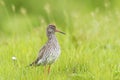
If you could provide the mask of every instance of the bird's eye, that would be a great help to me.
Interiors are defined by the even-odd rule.
[[[53,29],[55,29],[55,27],[53,26],[50,27]]]

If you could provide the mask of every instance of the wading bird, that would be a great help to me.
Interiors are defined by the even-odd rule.
[[[55,35],[55,32],[60,32],[58,33],[66,34],[64,32],[57,30],[55,25],[49,24],[51,25],[48,25],[46,33],[48,38],[48,40],[45,45],[41,48],[35,61],[30,64],[30,66],[35,66],[44,65],[45,66],[45,70],[47,65],[48,65],[48,74],[50,71],[50,67],[52,63],[54,63],[59,56],[61,51],[60,48],[59,44]]]

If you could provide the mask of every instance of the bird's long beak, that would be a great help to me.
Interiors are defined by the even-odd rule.
[[[61,31],[56,29],[55,32],[59,32],[60,33],[65,34],[65,33]]]

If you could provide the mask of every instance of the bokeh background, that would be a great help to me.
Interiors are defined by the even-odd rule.
[[[61,1],[57,0],[51,0],[47,1],[43,0],[33,0],[35,1],[29,0],[25,0],[27,1],[21,0],[1,0],[0,3],[0,32],[4,32],[9,34],[16,33],[21,33],[26,32],[30,30],[35,27],[41,26],[44,22],[45,24],[54,23],[62,27],[69,29],[75,27],[81,26],[79,25],[74,25],[74,22],[76,22],[76,18],[77,18],[81,24],[82,22],[86,16],[86,15],[90,15],[94,16],[94,12],[95,13],[99,15],[100,14],[110,14],[112,15],[117,14],[118,11],[120,6],[119,7],[120,3],[118,0],[73,0],[75,1],[71,0],[70,1],[64,0]],[[86,24],[88,23],[86,20]]]
[[[0,0],[0,80],[120,80],[120,21],[120,0]],[[58,33],[56,34],[60,44],[62,53],[59,58],[53,66],[51,72],[49,76],[44,75],[44,67],[30,68],[25,68],[25,66],[31,63],[35,59],[38,52],[42,45],[44,45],[47,40],[46,35],[46,28],[48,24],[55,24],[57,27],[59,29],[66,33],[66,35],[62,35]],[[16,57],[15,61],[12,57]]]

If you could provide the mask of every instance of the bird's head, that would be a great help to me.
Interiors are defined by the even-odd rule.
[[[65,33],[59,30],[57,30],[55,25],[51,24],[49,24],[47,28],[47,34],[55,34],[53,33],[58,32],[64,34],[65,34]]]

